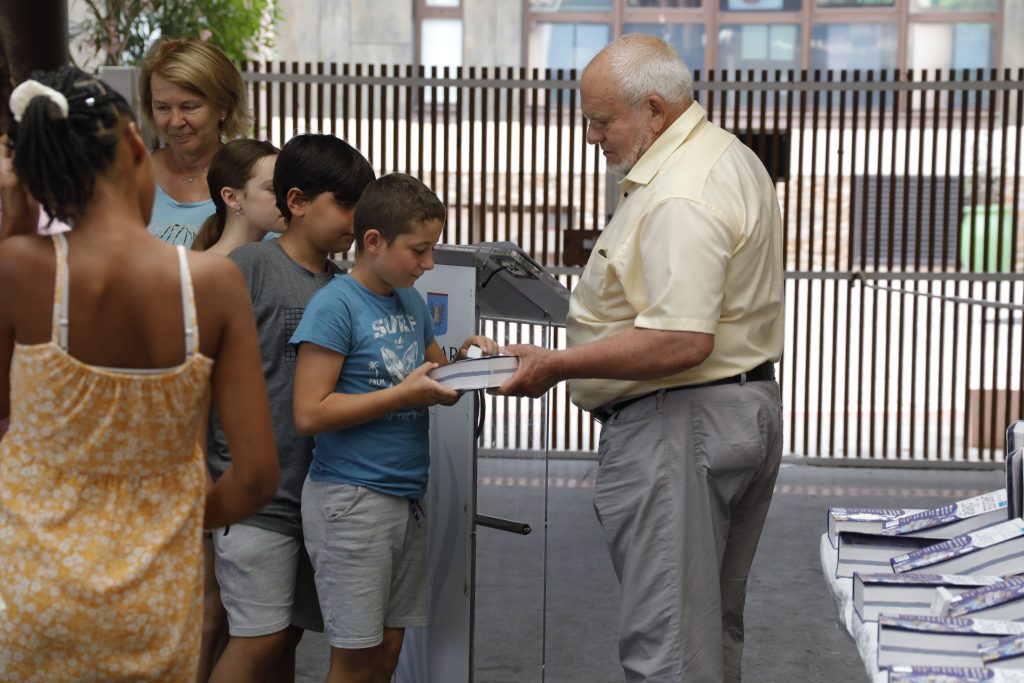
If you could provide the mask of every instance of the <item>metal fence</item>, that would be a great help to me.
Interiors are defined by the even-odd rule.
[[[756,72],[695,74],[697,97],[712,118],[757,151],[776,181],[785,225],[787,286],[785,355],[779,368],[786,412],[786,451],[815,458],[989,462],[1002,460],[1004,425],[1022,415],[1024,282],[1022,249],[1021,152],[1024,70],[925,72]],[[423,178],[451,209],[444,243],[514,240],[572,287],[581,269],[563,265],[565,236],[602,228],[612,209],[601,156],[585,142],[585,126],[575,94],[577,74],[570,71],[288,63],[246,64],[257,135],[280,144],[297,132],[337,133],[359,148],[380,173],[402,171]],[[544,402],[490,397],[482,445],[497,450],[594,451],[599,427],[570,404],[563,385]],[[489,322],[486,330],[500,341],[564,344],[563,331]]]

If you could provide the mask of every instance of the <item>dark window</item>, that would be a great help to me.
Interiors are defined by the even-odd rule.
[[[863,266],[952,266],[956,264],[959,201],[961,188],[957,177],[854,176],[851,234],[854,269]]]

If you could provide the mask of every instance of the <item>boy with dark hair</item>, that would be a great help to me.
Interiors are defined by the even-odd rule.
[[[294,678],[294,652],[304,629],[323,630],[309,559],[303,546],[299,498],[312,456],[313,440],[296,432],[291,401],[296,355],[288,341],[312,295],[342,271],[329,260],[329,254],[348,251],[353,241],[354,207],[364,188],[375,178],[367,159],[344,141],[329,135],[302,135],[291,138],[278,155],[272,180],[277,204],[289,227],[278,239],[243,245],[230,254],[248,282],[254,307],[281,471],[280,486],[275,498],[255,515],[214,535],[216,573],[228,618],[230,640],[213,673],[211,681],[260,680],[273,673],[274,680]],[[231,457],[215,414],[211,416],[208,463],[215,478],[225,471]]]
[[[423,298],[411,287],[424,272],[433,268],[433,249],[443,230],[446,211],[439,198],[417,179],[394,173],[369,184],[355,208],[356,262],[349,276],[335,279],[313,297],[291,341],[298,349],[294,394],[295,421],[300,433],[316,434],[313,461],[302,492],[303,528],[332,650],[328,681],[390,681],[398,660],[406,627],[427,625],[426,518],[422,508],[429,466],[427,406],[455,404],[460,395],[429,378],[428,371],[448,361],[438,342]],[[498,351],[494,341],[473,335],[462,344],[461,357],[473,343],[490,355]]]

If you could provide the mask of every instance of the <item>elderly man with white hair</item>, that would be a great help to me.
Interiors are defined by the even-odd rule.
[[[560,380],[569,380],[572,401],[603,422],[594,503],[621,586],[620,657],[628,681],[740,682],[746,582],[772,495],[782,451],[781,399],[773,364],[781,357],[783,334],[782,222],[775,187],[759,158],[732,135],[707,120],[706,112],[693,98],[691,73],[671,48],[655,37],[625,36],[607,46],[587,65],[580,82],[582,110],[589,122],[587,141],[600,145],[611,171],[623,174],[619,206],[597,242],[580,281],[572,292],[565,350],[556,351],[520,344],[505,350],[520,357],[519,371],[497,390],[506,395],[539,396]]]

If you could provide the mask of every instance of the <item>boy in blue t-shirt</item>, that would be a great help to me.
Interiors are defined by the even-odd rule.
[[[433,249],[443,229],[447,211],[436,195],[418,180],[403,174],[390,174],[368,184],[355,207],[356,257],[349,277],[335,279],[313,296],[290,342],[298,347],[293,406],[298,431],[315,435],[313,461],[302,491],[302,520],[306,546],[315,569],[315,580],[331,648],[329,680],[390,680],[397,664],[406,627],[427,625],[426,519],[420,502],[426,490],[429,461],[427,406],[454,404],[461,395],[426,376],[428,371],[448,361],[437,341],[424,299],[411,287],[424,272],[433,268]],[[462,343],[460,358],[474,343],[490,356],[498,351],[494,341],[474,335]]]

